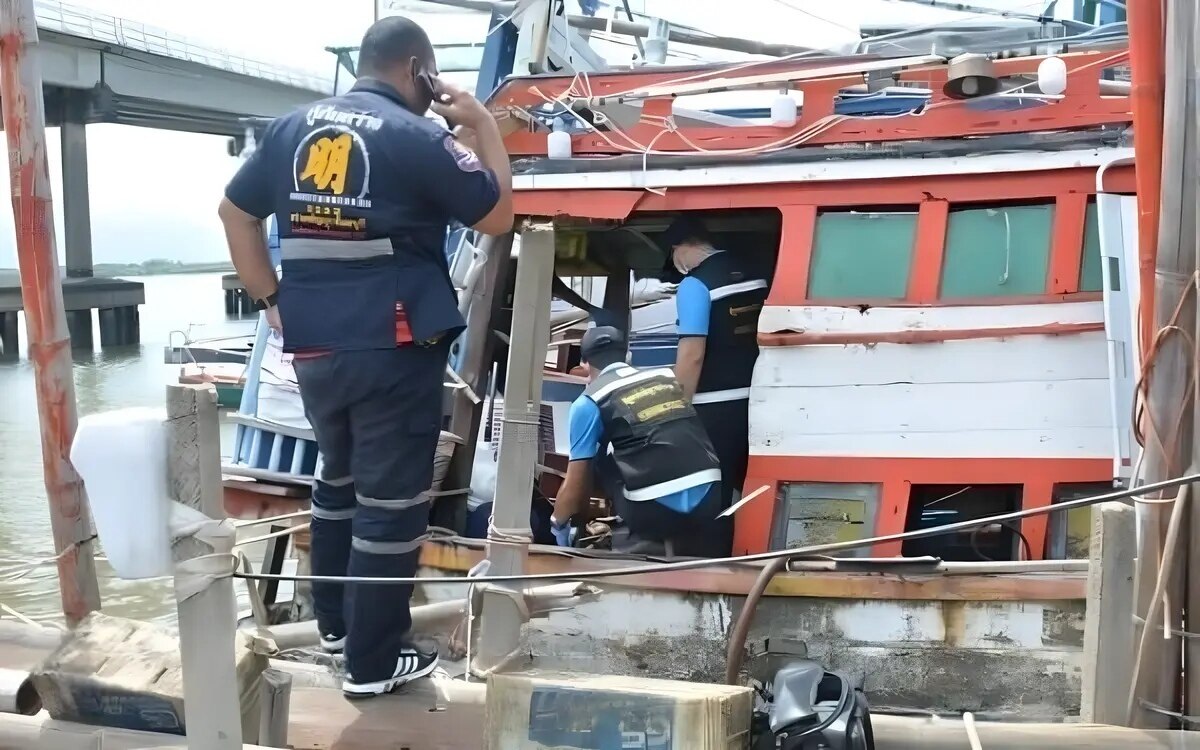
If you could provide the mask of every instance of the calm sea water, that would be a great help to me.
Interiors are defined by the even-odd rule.
[[[146,302],[141,309],[141,346],[100,351],[99,332],[94,323],[95,352],[76,353],[74,370],[77,402],[80,416],[130,406],[162,406],[166,385],[178,378],[179,367],[164,364],[163,351],[173,332],[190,330],[191,339],[217,338],[252,333],[254,321],[225,318],[220,274],[143,276],[135,279],[145,284]],[[54,555],[41,464],[38,420],[32,364],[22,355],[21,361],[0,363],[0,519],[0,602],[35,620],[61,619],[60,602],[54,566],[42,566],[19,578],[12,571],[14,561],[31,561]],[[172,620],[175,607],[170,580],[129,582],[115,578],[106,564],[100,561],[99,570],[103,609],[111,614],[140,619]],[[223,425],[222,440],[225,451],[231,445],[232,425]],[[22,350],[27,342],[21,324]],[[176,345],[183,340],[176,334]]]

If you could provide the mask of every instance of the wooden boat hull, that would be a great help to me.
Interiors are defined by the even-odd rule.
[[[912,711],[954,714],[970,709],[982,718],[1057,721],[1080,714],[1086,574],[1081,563],[1067,562],[1034,574],[988,573],[988,566],[953,566],[954,573],[814,572],[784,574],[775,580],[755,614],[747,645],[746,669],[760,679],[790,654],[804,653],[860,682],[876,705]],[[740,566],[589,581],[603,589],[599,598],[525,625],[523,643],[537,668],[722,682],[728,636],[759,568]],[[430,541],[422,550],[422,575],[463,574],[484,555],[481,548]],[[572,558],[534,545],[528,558],[527,573],[599,570],[631,565],[629,561]],[[429,600],[461,596],[461,586],[423,586]]]

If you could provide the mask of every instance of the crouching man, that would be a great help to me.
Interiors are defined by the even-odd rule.
[[[721,510],[721,468],[708,434],[670,369],[638,370],[627,364],[627,340],[616,327],[600,326],[588,330],[581,341],[581,359],[588,365],[591,381],[584,393],[571,405],[569,423],[571,446],[567,474],[556,499],[552,523],[559,545],[570,546],[573,517],[585,510],[591,493],[593,469],[603,476],[605,486],[615,487],[613,501],[617,512],[638,539],[667,543],[677,556],[720,556],[722,547],[716,519]],[[607,455],[600,455],[601,445],[611,445]]]

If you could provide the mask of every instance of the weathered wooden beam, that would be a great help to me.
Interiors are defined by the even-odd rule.
[[[1113,502],[1092,506],[1091,514],[1090,568],[1087,585],[1087,603],[1084,634],[1081,715],[1082,721],[1124,726],[1127,718],[1128,687],[1131,681],[1133,655],[1129,645],[1134,643],[1133,609],[1134,603],[1134,563],[1136,551],[1135,510],[1130,506]]]
[[[263,672],[261,686],[261,716],[258,742],[265,746],[276,748],[288,748],[288,725],[290,714],[290,701],[293,679],[290,673],[274,669],[268,669]]]
[[[510,343],[493,517],[495,527],[510,534],[529,535],[530,511],[535,468],[540,446],[540,411],[544,361],[549,341],[549,316],[555,252],[555,231],[551,224],[528,225],[522,232],[518,258],[512,329],[513,335]],[[481,669],[492,669],[505,662],[519,644],[521,618],[515,600],[505,593],[504,587],[490,587],[483,597],[480,647],[477,663]],[[523,572],[527,546],[506,541],[489,541],[488,552],[492,575],[509,575]]]
[[[185,718],[189,750],[235,750],[242,747],[242,714],[239,699],[239,683],[234,655],[237,615],[232,577],[220,577],[222,566],[232,569],[231,557],[224,562],[215,555],[232,555],[235,528],[224,519],[223,495],[216,390],[210,383],[202,386],[167,385],[167,415],[170,428],[168,479],[170,497],[209,519],[198,537],[180,540],[175,546],[176,563],[175,588],[178,611],[180,651],[185,695]]]

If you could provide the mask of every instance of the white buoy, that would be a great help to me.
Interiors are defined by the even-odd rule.
[[[795,125],[797,118],[797,113],[798,109],[796,101],[787,91],[783,91],[772,101],[771,108],[771,125],[778,127],[790,127]]]
[[[572,155],[572,146],[571,135],[567,131],[561,118],[556,118],[553,124],[553,128],[547,139],[547,156],[552,159],[570,159]]]
[[[1067,86],[1067,68],[1065,62],[1060,57],[1048,57],[1039,64],[1037,72],[1038,87],[1043,94],[1058,96],[1064,93]]]

